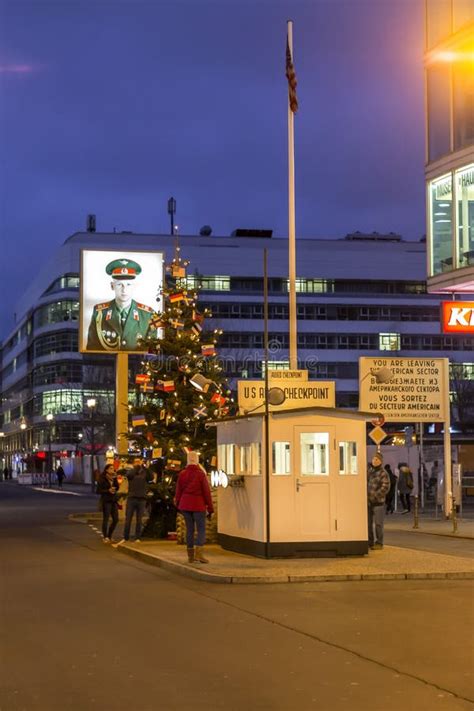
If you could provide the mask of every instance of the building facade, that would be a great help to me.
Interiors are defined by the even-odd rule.
[[[427,258],[428,290],[438,293],[474,292],[474,2],[470,0],[426,0],[425,94],[426,98],[426,184],[427,206]]]
[[[400,236],[356,233],[341,239],[304,239],[297,242],[298,367],[309,369],[311,379],[335,380],[337,406],[358,407],[358,358],[365,355],[428,357],[448,357],[453,364],[462,364],[463,377],[474,380],[473,337],[446,336],[440,333],[439,296],[428,293],[425,279],[426,242],[404,241]],[[167,261],[174,256],[174,241],[171,236],[83,232],[69,237],[24,293],[17,307],[17,324],[2,344],[1,371],[2,405],[0,431],[4,457],[15,466],[28,453],[36,467],[47,461],[51,452],[69,456],[80,451],[90,453],[95,440],[102,448],[114,442],[114,355],[78,353],[80,257],[81,249],[142,250],[164,251]],[[271,231],[261,232],[259,237],[242,230],[225,237],[208,235],[180,236],[181,257],[191,260],[186,279],[189,286],[200,288],[200,306],[208,306],[213,314],[212,328],[223,328],[218,352],[230,380],[262,377],[263,349],[263,249],[268,251],[269,295],[270,367],[288,368],[288,240],[271,237]],[[140,362],[140,355],[130,357],[131,382]],[[92,398],[95,408],[86,407]]]

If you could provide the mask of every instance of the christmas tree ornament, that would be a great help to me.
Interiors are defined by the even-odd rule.
[[[205,344],[201,346],[201,354],[206,357],[213,356],[217,353],[216,352],[214,344]]]
[[[198,391],[206,393],[209,389],[213,382],[200,373],[197,373],[191,377],[189,381]]]
[[[135,376],[135,383],[138,384],[148,383],[150,380],[150,375],[147,373],[140,373]]]
[[[146,420],[144,416],[142,415],[133,415],[132,418],[132,426],[135,428],[146,424]]]

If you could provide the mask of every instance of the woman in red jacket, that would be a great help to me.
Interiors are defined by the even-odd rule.
[[[187,460],[187,465],[179,474],[176,488],[175,505],[185,518],[186,526],[186,538],[188,558],[189,563],[197,562],[204,563],[210,562],[203,556],[203,548],[205,543],[206,523],[206,509],[209,519],[214,511],[210,489],[205,472],[199,464],[199,454],[193,451],[188,453]],[[195,527],[197,531],[196,547],[194,547],[194,537]]]

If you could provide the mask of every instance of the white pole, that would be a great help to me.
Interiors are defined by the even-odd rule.
[[[449,369],[449,359],[444,359],[444,391],[445,405],[444,440],[444,514],[447,519],[452,513],[452,478],[451,455],[450,413]]]
[[[296,257],[295,234],[295,180],[294,157],[294,115],[288,100],[288,196],[289,218],[289,336],[289,351],[290,369],[295,370],[298,368],[297,356],[297,320],[296,297]],[[288,43],[292,59],[293,61],[293,25],[292,21],[288,21],[287,25],[288,39]]]

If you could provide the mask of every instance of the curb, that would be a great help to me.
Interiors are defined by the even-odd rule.
[[[186,577],[215,584],[269,584],[290,583],[363,581],[451,579],[474,580],[474,571],[466,572],[451,572],[439,573],[435,572],[419,573],[375,573],[361,574],[285,575],[281,575],[265,577],[261,576],[228,576],[210,572],[202,569],[177,562],[163,559],[156,555],[125,545],[115,549],[120,552],[143,562]]]
[[[398,532],[406,532],[419,534],[430,535],[449,538],[449,539],[453,539],[474,540],[474,536],[470,535],[464,535],[457,533],[448,533],[432,531],[428,531],[421,528],[416,529],[412,528],[409,529],[405,528],[396,528],[386,527],[385,530],[387,532],[391,531]]]

